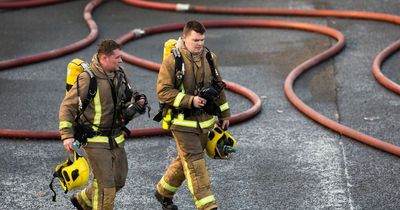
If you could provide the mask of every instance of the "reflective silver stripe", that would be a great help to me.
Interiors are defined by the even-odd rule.
[[[169,184],[165,181],[164,177],[162,177],[162,179],[160,181],[161,186],[165,189],[171,192],[175,192],[179,189],[176,187],[174,187]]]
[[[197,126],[197,121],[188,120],[184,120],[184,116],[183,114],[179,114],[178,117],[173,119],[172,124],[180,126],[187,127],[196,128]],[[215,121],[215,117],[212,117],[211,119],[201,122],[199,122],[200,129],[201,128],[207,128],[213,125]]]
[[[88,138],[87,140],[88,142],[97,143],[108,143],[108,137],[106,136],[94,136],[96,137]],[[121,134],[121,135],[115,138],[115,142],[116,140],[117,144],[119,144],[125,141],[125,138],[123,134]]]
[[[95,113],[94,114],[94,118],[93,122],[94,126],[92,126],[92,127],[94,131],[98,131],[98,128],[100,125],[102,110],[100,98],[99,89],[97,89],[97,92],[93,101],[94,103],[94,109]]]
[[[176,97],[174,101],[173,106],[178,108],[181,102],[185,95],[184,93],[180,92]]]
[[[72,127],[72,123],[67,121],[61,121],[59,124],[59,129],[68,128],[68,127]]]
[[[220,104],[220,109],[222,112],[227,110],[228,108],[229,110],[229,106],[227,101],[226,103],[225,103],[221,105]]]
[[[209,203],[214,202],[216,201],[214,195],[211,195],[207,196],[199,200],[195,201],[196,207],[199,208]]]
[[[88,207],[92,207],[92,203],[91,202],[87,196],[86,191],[86,189],[85,189],[83,190],[82,190],[80,194],[82,199]]]

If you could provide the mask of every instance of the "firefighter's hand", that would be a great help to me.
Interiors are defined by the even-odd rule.
[[[193,103],[192,101],[194,107],[199,108],[200,108],[204,107],[207,102],[207,100],[199,96],[195,96],[193,99]]]
[[[229,120],[219,120],[218,124],[223,130],[227,130],[229,126]]]
[[[142,107],[144,107],[145,103],[146,102],[144,97],[141,97],[136,103]]]
[[[135,96],[135,103],[136,103],[142,107],[145,107],[148,103],[146,95],[142,94]]]
[[[72,153],[73,151],[73,145],[72,145],[75,139],[73,138],[69,138],[64,140],[63,139],[63,144],[65,149],[69,152]]]

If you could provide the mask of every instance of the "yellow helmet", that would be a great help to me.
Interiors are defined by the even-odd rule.
[[[65,192],[67,192],[76,188],[78,188],[86,184],[89,178],[90,171],[89,166],[87,162],[84,157],[79,156],[75,151],[74,153],[74,159],[72,162],[69,157],[65,162],[56,166],[55,171],[56,177],[58,177],[60,183]]]
[[[231,154],[231,153],[236,152],[236,140],[229,133],[218,126],[215,126],[213,130],[209,132],[208,141],[206,147],[206,151],[209,157],[213,158],[214,159],[226,159],[230,158]]]

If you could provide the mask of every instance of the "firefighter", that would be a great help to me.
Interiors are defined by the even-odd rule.
[[[206,28],[199,22],[194,20],[186,23],[183,30],[182,36],[178,39],[176,47],[183,60],[183,68],[176,64],[176,53],[170,54],[162,63],[157,81],[157,93],[161,102],[166,104],[167,108],[172,109],[172,111],[163,113],[171,113],[170,129],[176,142],[178,154],[156,186],[155,197],[161,204],[163,209],[178,209],[172,200],[175,193],[181,185],[184,180],[186,180],[190,191],[197,209],[204,210],[217,209],[216,199],[212,191],[209,177],[204,156],[204,150],[207,143],[209,131],[213,129],[215,121],[215,117],[218,117],[218,124],[224,129],[228,129],[229,123],[230,111],[222,85],[224,84],[217,68],[217,62],[215,54],[211,53],[204,45]],[[211,98],[206,97],[211,89],[213,89],[212,93],[218,93],[217,97]],[[209,104],[215,112],[206,108]],[[208,52],[210,59],[205,58]],[[178,66],[180,70],[176,70]]]
[[[72,196],[71,201],[74,206],[78,209],[88,209],[111,210],[114,208],[114,201],[116,194],[125,184],[128,169],[127,158],[124,146],[125,137],[128,135],[129,131],[125,126],[134,116],[145,112],[147,102],[146,98],[143,94],[139,94],[130,84],[121,66],[122,62],[121,53],[122,55],[121,46],[113,40],[104,40],[98,46],[97,53],[93,56],[92,61],[89,66],[89,70],[79,74],[76,82],[69,91],[61,104],[59,112],[59,129],[64,147],[68,152],[72,152],[76,143],[82,145],[93,173],[93,180],[86,188]],[[98,87],[91,91],[92,84],[92,78],[95,78],[94,85]],[[94,94],[93,99],[87,100],[89,94]],[[128,117],[126,113],[130,113]]]

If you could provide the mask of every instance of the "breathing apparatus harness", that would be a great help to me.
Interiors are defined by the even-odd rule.
[[[182,112],[186,115],[194,115],[200,113],[205,112],[211,115],[218,115],[222,113],[219,106],[216,101],[219,96],[221,92],[226,86],[224,82],[218,79],[218,73],[215,66],[212,56],[211,51],[205,47],[206,52],[205,57],[209,65],[212,75],[211,83],[204,83],[205,71],[203,71],[202,81],[198,84],[196,80],[196,87],[195,94],[207,100],[206,104],[203,108],[199,109],[195,108],[194,110],[190,109],[178,109],[170,107],[166,103],[162,102],[159,103],[159,111],[152,120],[159,122],[163,119],[162,128],[165,129],[169,129],[170,123],[176,113]],[[174,57],[175,61],[175,73],[176,77],[175,84],[182,92],[182,84],[185,72],[185,68],[182,56],[178,48],[173,48],[171,51]],[[204,67],[204,61],[203,63],[203,69]]]
[[[102,128],[94,124],[87,120],[91,125],[99,128],[99,131],[96,131],[89,126],[84,124],[80,120],[81,115],[86,119],[84,112],[89,104],[94,98],[97,93],[97,82],[94,74],[88,65],[85,62],[84,72],[88,73],[90,77],[89,87],[87,96],[82,102],[79,87],[79,79],[76,80],[78,100],[78,113],[75,118],[74,133],[74,137],[81,145],[85,145],[87,143],[87,139],[96,136],[108,136],[110,148],[113,148],[114,144],[114,136],[115,128],[120,127],[130,137],[130,130],[126,126],[136,113],[142,114],[146,112],[146,107],[150,113],[150,108],[148,104],[147,97],[143,94],[135,96],[135,103],[131,103],[125,107],[125,102],[130,102],[133,96],[133,92],[131,87],[127,80],[126,75],[123,71],[117,71],[113,79],[108,78],[106,74],[104,73],[111,88],[111,92],[114,108],[112,124],[111,128]],[[117,104],[117,91],[120,89],[121,85],[125,85],[125,89],[122,93],[120,104]],[[117,124],[116,119],[122,115],[124,125]],[[141,106],[136,103],[140,98],[144,98],[145,102],[143,106]],[[117,79],[117,84],[114,84],[114,79]]]

